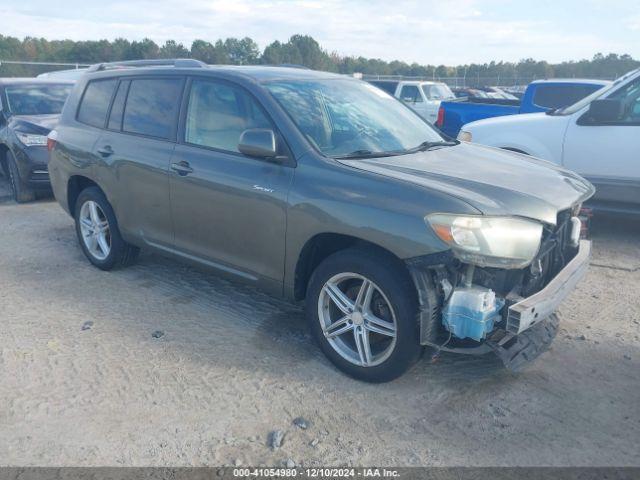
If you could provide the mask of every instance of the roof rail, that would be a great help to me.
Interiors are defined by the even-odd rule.
[[[190,59],[158,59],[136,60],[100,63],[92,65],[88,68],[87,72],[93,72],[114,69],[143,67],[162,66],[168,66],[178,68],[203,68],[207,66],[205,63],[195,59]]]
[[[290,68],[299,69],[312,70],[308,67],[303,65],[287,63],[283,63],[279,64],[261,64],[256,66],[265,67],[271,67]]]
[[[288,63],[283,63],[276,66],[287,68],[291,68],[300,69],[310,70],[310,68],[304,65]]]

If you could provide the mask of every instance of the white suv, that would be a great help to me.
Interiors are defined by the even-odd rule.
[[[470,123],[464,126],[458,137],[461,140],[512,150],[550,161],[577,172],[591,181],[598,189],[593,201],[595,209],[629,212],[640,212],[640,69],[637,69],[571,106],[546,113],[539,113],[492,118]]]

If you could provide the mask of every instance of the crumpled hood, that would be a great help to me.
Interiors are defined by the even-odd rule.
[[[28,133],[46,135],[56,126],[60,118],[60,114],[49,114],[45,115],[13,115],[10,119],[10,125],[13,130]]]
[[[408,155],[372,159],[342,160],[343,164],[447,193],[468,203],[486,215],[512,215],[530,218],[551,224],[556,224],[557,213],[589,198],[595,193],[594,186],[578,175],[547,162],[524,155],[490,147],[462,143],[456,146],[440,148]]]

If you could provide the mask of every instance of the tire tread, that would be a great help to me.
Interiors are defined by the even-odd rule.
[[[116,268],[123,268],[132,265],[138,256],[140,249],[137,247],[126,242],[122,237],[120,233],[114,211],[101,189],[95,186],[91,186],[81,191],[78,197],[75,207],[74,217],[76,221],[76,231],[81,248],[91,263],[101,269],[107,271]],[[85,200],[92,200],[98,203],[107,217],[111,234],[111,251],[108,257],[103,261],[97,260],[88,253],[81,238],[78,219],[81,207]]]

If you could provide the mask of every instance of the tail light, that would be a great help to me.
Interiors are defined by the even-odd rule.
[[[437,118],[435,125],[439,128],[441,128],[442,127],[444,123],[444,119],[445,113],[444,108],[441,106],[440,106],[438,111]]]
[[[50,153],[55,147],[57,142],[57,131],[55,130],[51,130],[47,137],[47,148]]]

